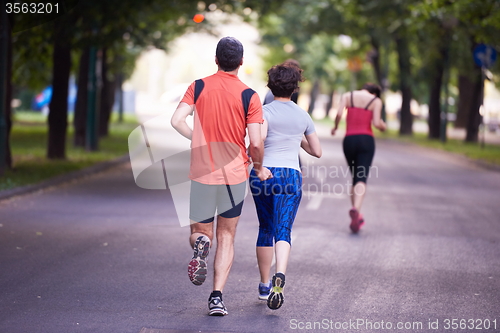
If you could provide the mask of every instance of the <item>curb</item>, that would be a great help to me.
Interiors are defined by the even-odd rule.
[[[0,201],[27,194],[51,187],[56,186],[100,172],[129,161],[129,154],[107,161],[101,162],[85,168],[67,173],[56,176],[35,184],[22,186],[7,190],[0,191]]]

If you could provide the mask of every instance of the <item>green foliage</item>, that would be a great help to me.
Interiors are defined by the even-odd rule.
[[[116,115],[111,123],[109,136],[100,140],[100,150],[96,152],[88,152],[81,148],[73,148],[71,142],[71,136],[68,137],[67,147],[69,147],[66,160],[50,160],[46,158],[46,150],[47,134],[46,117],[39,113],[31,112],[16,112],[11,137],[11,146],[14,162],[14,169],[7,171],[4,177],[0,178],[0,191],[20,186],[36,183],[54,176],[81,169],[99,162],[122,156],[128,152],[128,135],[137,125],[135,118],[128,116],[123,123],[116,123]]]
[[[52,31],[50,31],[50,23],[43,25],[39,25],[28,30],[25,30],[12,36],[12,46],[13,66],[12,81],[15,86],[24,87],[28,87],[32,89],[39,90],[46,86],[51,81],[52,57],[52,45],[50,42],[50,38]]]
[[[449,61],[451,68],[459,68],[461,73],[473,72],[472,48],[477,43],[487,43],[493,45],[500,51],[500,2],[496,0],[477,1],[473,0],[377,0],[325,0],[319,1],[289,0],[279,10],[264,16],[259,21],[264,43],[270,50],[266,59],[269,66],[290,57],[300,59],[309,77],[322,77],[325,84],[334,85],[339,75],[350,76],[340,64],[350,57],[358,56],[365,60],[367,53],[377,50],[381,67],[382,79],[388,78],[388,87],[395,91],[399,89],[400,74],[393,39],[398,38],[405,38],[410,46],[409,61],[411,67],[410,83],[413,91],[413,96],[419,103],[427,103],[429,98],[429,84],[433,79],[435,62],[442,60],[443,45],[447,44]],[[341,34],[350,36],[353,40],[353,45],[347,50],[340,51],[331,48],[331,39]],[[293,52],[287,54],[282,47],[287,44],[294,46]],[[490,70],[495,74],[500,73],[500,61]],[[362,72],[363,79],[374,79],[373,75]],[[451,77],[451,83],[456,85],[456,78]],[[500,85],[498,75],[493,79]]]
[[[147,0],[140,1],[132,0],[88,0],[79,2],[75,8],[59,19],[67,19],[66,33],[71,36],[73,52],[78,52],[88,46],[107,47],[110,51],[110,57],[119,55],[111,65],[110,72],[125,71],[126,77],[131,74],[136,59],[143,50],[149,47],[155,47],[161,49],[167,49],[168,43],[185,32],[194,29],[196,24],[190,19],[198,10],[198,1],[190,0],[179,1]],[[51,82],[53,31],[53,20],[47,20],[44,24],[38,25],[13,35],[13,82],[16,86],[40,89]],[[14,23],[23,26],[27,24],[16,16]],[[77,66],[73,66],[73,72],[76,72]]]
[[[338,88],[349,86],[352,79],[351,73],[347,71],[347,64],[346,59],[357,56],[363,59],[367,50],[367,46],[355,40],[351,46],[346,46],[341,43],[335,34],[329,32],[344,21],[341,12],[335,10],[324,1],[314,2],[299,0],[287,1],[286,5],[270,14],[262,16],[259,21],[259,26],[262,36],[262,44],[266,46],[269,51],[264,57],[267,68],[291,58],[298,60],[304,70],[304,76],[311,81],[320,80],[325,93]],[[360,81],[374,78],[364,66],[362,71],[356,75]]]

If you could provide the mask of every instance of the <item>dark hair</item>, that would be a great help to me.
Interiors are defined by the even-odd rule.
[[[224,37],[218,42],[216,50],[216,55],[218,62],[219,67],[226,72],[235,70],[241,63],[243,56],[243,46],[240,41],[233,37]]]
[[[289,98],[294,92],[298,90],[298,83],[304,81],[302,74],[303,70],[294,64],[290,64],[285,62],[285,63],[278,65],[274,66],[267,72],[268,76],[268,86],[275,97],[282,97]]]
[[[380,98],[381,93],[381,89],[380,86],[377,85],[372,83],[365,83],[362,89],[366,90],[370,93]]]
[[[300,63],[296,60],[291,58],[284,61],[283,65],[284,64],[289,65],[293,65],[300,68]]]

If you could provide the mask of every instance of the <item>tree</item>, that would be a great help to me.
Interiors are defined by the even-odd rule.
[[[268,68],[289,58],[297,59],[304,70],[304,76],[311,81],[310,98],[308,112],[311,114],[315,107],[317,97],[324,89],[330,98],[329,104],[331,108],[333,91],[340,85],[346,85],[350,81],[344,77],[350,75],[344,61],[341,57],[347,57],[365,53],[366,48],[355,42],[353,47],[342,46],[337,37],[328,31],[321,31],[313,22],[318,22],[318,16],[324,8],[324,4],[301,1],[289,1],[286,6],[262,17],[259,22],[259,28],[263,37],[262,43],[270,50],[265,58]],[[302,29],[297,29],[298,25]]]
[[[12,44],[11,40],[12,26],[12,19],[8,17],[7,13],[3,10],[1,14],[0,29],[0,111],[0,176],[2,176],[5,170],[12,167],[12,158],[10,149],[9,138],[11,127],[11,110],[12,88],[11,84],[12,62]]]
[[[429,107],[428,120],[429,131],[428,135],[429,139],[439,139],[441,135],[442,112],[441,107],[441,91],[443,86],[449,83],[444,81],[444,77],[445,71],[449,71],[451,41],[453,36],[452,31],[456,23],[456,19],[450,15],[450,6],[451,2],[443,3],[443,7],[435,8],[434,4],[423,1],[417,1],[410,7],[415,18],[414,24],[417,37],[416,47],[420,56],[421,62],[419,70],[419,76],[423,77],[428,90],[428,103]]]
[[[70,36],[67,28],[71,25],[72,17],[68,15],[57,19],[53,23],[54,28],[53,67],[53,73],[52,84],[53,90],[48,119],[48,140],[47,157],[50,159],[66,159],[66,153],[67,113],[69,79],[71,67],[71,45]]]
[[[167,43],[176,37],[195,26],[190,19],[194,13],[204,10],[204,3],[196,0],[176,1],[152,0],[137,1],[133,0],[82,1],[74,0],[60,0],[58,14],[55,10],[50,14],[15,14],[11,22],[16,22],[16,34],[13,39],[13,53],[15,68],[12,78],[17,85],[39,88],[52,81],[53,85],[53,94],[49,119],[49,138],[47,154],[48,158],[64,158],[67,123],[67,87],[71,66],[71,56],[76,53],[80,55],[79,74],[79,96],[75,114],[75,145],[82,144],[81,136],[85,131],[85,122],[88,104],[85,90],[87,86],[86,78],[89,48],[94,47],[102,49],[106,59],[103,63],[105,75],[101,103],[101,133],[106,134],[117,77],[122,82],[132,71],[134,61],[141,51],[148,47],[166,49]],[[257,0],[244,3],[236,1],[214,1],[218,6],[242,14],[247,6],[266,12],[280,5],[281,1],[270,2]],[[7,97],[5,105],[10,105],[10,97]],[[6,88],[11,89],[9,80]],[[0,133],[5,134],[3,127]],[[66,25],[61,24],[66,19]],[[6,74],[4,69],[1,74]]]
[[[101,136],[107,136],[109,123],[118,78],[122,81],[131,74],[134,61],[144,49],[151,46],[166,50],[169,41],[190,29],[195,25],[188,19],[197,11],[197,2],[192,1],[176,2],[148,0],[146,2],[109,0],[105,2],[99,1],[90,1],[82,4],[80,9],[83,14],[77,24],[82,37],[77,41],[82,54],[80,61],[79,89],[86,91],[86,81],[88,61],[87,56],[87,49],[92,46],[102,50],[102,65],[101,69],[102,79],[98,115],[98,131]],[[85,141],[87,111],[88,107],[86,98],[87,94],[83,91],[78,95],[75,113],[75,136],[74,141],[75,145],[83,145]],[[122,89],[120,84],[117,89]]]
[[[470,42],[469,58],[472,64],[472,51],[477,44],[482,43],[490,43],[498,46],[498,39],[496,38],[500,33],[500,23],[498,20],[500,17],[500,4],[494,0],[486,0],[479,3],[469,0],[463,0],[453,5],[454,15],[459,19],[459,28],[467,31],[468,38]],[[483,97],[484,87],[484,79],[481,68],[476,65],[469,75],[473,83],[473,93],[471,99],[468,120],[466,130],[467,131],[465,141],[470,142],[477,142],[479,137],[479,126],[482,120],[479,112]]]
[[[382,87],[386,87],[385,76],[386,72],[381,70],[384,66],[380,65],[378,56],[381,52],[381,48],[388,47],[387,40],[392,40],[395,45],[395,50],[398,54],[399,86],[402,95],[400,135],[411,135],[413,119],[410,109],[410,103],[412,96],[412,79],[410,46],[412,41],[411,14],[408,8],[411,2],[407,0],[394,1],[384,0],[379,1],[363,0],[358,0],[346,2],[341,0],[330,0],[320,5],[316,4],[317,11],[311,16],[316,18],[308,28],[318,32],[327,32],[331,34],[343,34],[348,35],[359,41],[361,45],[372,46],[374,50],[371,54],[376,54],[375,58],[371,57],[375,75]]]

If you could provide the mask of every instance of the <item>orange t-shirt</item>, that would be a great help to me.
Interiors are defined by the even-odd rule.
[[[248,177],[247,167],[249,160],[245,147],[246,125],[252,123],[263,123],[262,106],[258,94],[254,92],[249,101],[247,114],[245,115],[243,100],[244,91],[250,89],[236,76],[219,70],[217,73],[203,79],[204,86],[195,103],[195,83],[193,82],[189,87],[181,101],[189,105],[195,104],[193,133],[191,147],[191,158],[190,179],[204,184],[215,185],[227,184],[232,185],[244,182]]]

